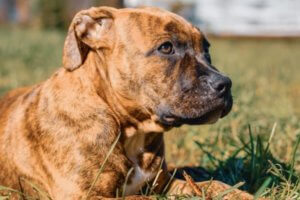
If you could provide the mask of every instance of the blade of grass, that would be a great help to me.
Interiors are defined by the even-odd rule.
[[[118,187],[116,190],[116,196],[117,200],[119,198],[119,194],[120,192]]]
[[[175,169],[172,174],[172,175],[169,180],[165,187],[164,188],[162,194],[165,194],[167,189],[168,189],[168,188],[170,184],[174,178],[175,175],[177,171],[177,168],[175,168]]]
[[[134,170],[133,166],[128,172],[126,176],[122,191],[122,199],[124,200],[125,198],[126,191],[126,187],[129,177],[133,171]]]
[[[272,179],[271,177],[268,177],[257,191],[254,196],[254,200],[258,199],[261,195],[266,189],[269,185],[271,183]]]
[[[86,200],[89,196],[90,193],[99,177],[102,172],[107,161],[109,157],[113,151],[115,147],[118,142],[121,135],[121,132],[120,132],[117,137],[113,144],[112,145],[104,160],[104,161],[100,167],[100,168],[93,182],[92,183],[91,187],[89,189],[85,198],[84,197],[83,195],[82,199],[85,199]]]
[[[150,190],[149,194],[146,195],[151,195],[153,192],[156,186],[157,181],[159,176],[163,171],[164,170],[160,169],[157,174],[150,189]]]
[[[146,193],[147,196],[152,194],[156,186],[156,184],[160,174],[161,174],[163,170],[162,171],[162,166],[164,162],[164,158],[163,157],[160,163],[159,169],[157,173],[150,189],[150,193],[148,193],[150,194]]]
[[[151,186],[150,185],[148,182],[144,183],[146,184],[146,189],[144,193],[143,192],[142,188],[140,189],[140,193],[144,195],[145,197],[149,192],[149,190]]]
[[[2,190],[7,191],[8,191],[16,193],[20,195],[21,196],[25,196],[27,200],[28,199],[37,199],[33,197],[25,194],[22,192],[8,187],[2,186],[0,184],[0,191],[4,191]]]
[[[2,190],[7,191],[8,191],[17,193],[22,194],[20,191],[7,187],[3,186],[0,185],[0,191],[4,191]]]
[[[248,125],[249,134],[250,138],[250,143],[251,159],[251,171],[254,172],[255,170],[256,161],[255,152],[254,140],[253,137],[251,127],[252,126]],[[252,185],[255,176],[253,175],[256,173],[251,173],[250,177],[250,181]]]
[[[271,141],[274,136],[277,125],[276,121],[273,125],[271,133],[268,141],[266,149],[265,148],[265,152],[266,154],[269,149]]]
[[[213,200],[218,200],[222,199],[222,197],[236,189],[237,189],[243,185],[244,185],[244,182],[239,182],[241,183],[238,183],[226,190],[222,192],[215,197],[213,197]]]
[[[214,167],[218,167],[218,164],[215,163],[220,161],[216,158],[210,153],[204,149],[201,143],[197,141],[195,141],[196,145],[207,155],[210,161]]]
[[[291,161],[289,173],[289,177],[288,180],[291,181],[291,179],[294,173],[292,172],[294,172],[294,168],[296,156],[296,154],[300,141],[300,136],[298,136],[297,139],[296,143],[294,147],[293,154]]]
[[[2,186],[0,184],[0,191],[4,191],[16,193],[20,196],[25,195],[23,193],[19,191],[8,187]],[[10,195],[5,195],[7,196],[0,196],[0,200],[3,199],[9,199],[10,197]]]
[[[28,180],[24,178],[20,178],[20,179],[28,184],[40,194],[42,195],[43,199],[49,199],[49,200],[51,199],[50,195],[45,192],[35,184]]]

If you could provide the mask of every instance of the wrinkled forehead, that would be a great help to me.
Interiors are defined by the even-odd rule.
[[[157,43],[162,42],[166,40],[171,40],[177,42],[185,43],[189,43],[195,47],[200,47],[204,36],[199,29],[194,26],[183,18],[170,12],[162,10],[155,8],[142,8],[138,9],[124,9],[122,10],[116,20],[121,24],[122,29],[121,33],[126,36],[125,40],[130,41],[136,44],[137,43],[146,48],[150,48]]]

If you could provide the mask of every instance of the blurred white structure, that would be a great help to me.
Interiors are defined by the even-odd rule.
[[[300,36],[300,0],[142,0],[125,0],[125,5],[129,7],[134,7],[144,5],[155,6],[174,11],[174,9],[189,20],[198,25],[207,32],[218,35],[234,35],[257,36]]]

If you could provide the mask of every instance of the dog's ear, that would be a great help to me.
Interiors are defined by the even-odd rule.
[[[110,48],[112,40],[111,34],[112,35],[113,17],[114,8],[104,7],[100,7],[98,8],[92,8],[79,12],[74,18],[69,28],[67,36],[64,44],[63,55],[63,65],[67,70],[71,71],[77,68],[82,65],[90,49]]]

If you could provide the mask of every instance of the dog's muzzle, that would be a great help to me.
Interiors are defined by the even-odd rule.
[[[219,73],[212,73],[205,76],[203,80],[206,82],[208,90],[206,95],[210,96],[210,100],[206,102],[208,106],[205,106],[204,110],[199,111],[198,115],[190,117],[184,116],[185,117],[178,115],[174,114],[170,108],[165,106],[161,107],[158,113],[159,119],[162,124],[168,127],[177,127],[186,124],[192,125],[209,124],[216,122],[220,118],[222,118],[227,115],[230,111],[232,107],[233,102],[231,92],[232,81],[228,77],[223,75]]]

